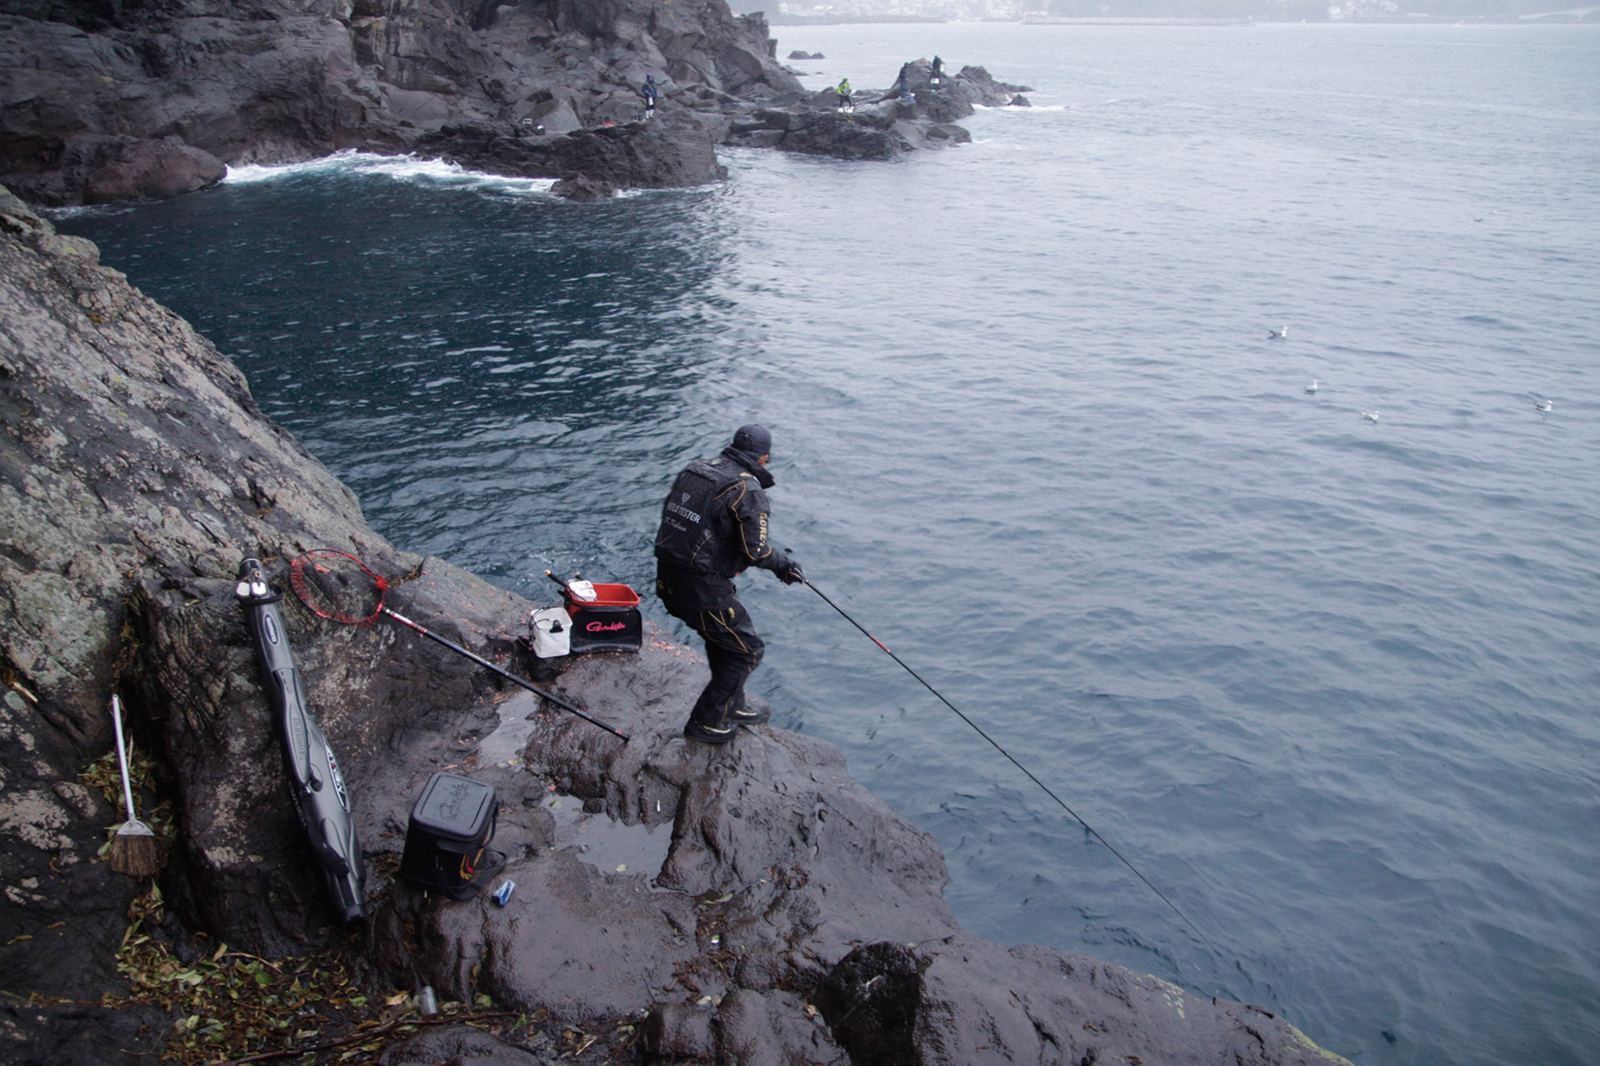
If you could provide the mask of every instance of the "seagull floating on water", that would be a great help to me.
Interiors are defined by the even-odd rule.
[[[1288,331],[1288,325],[1278,329],[1269,329],[1269,339],[1281,339],[1286,338]]]
[[[1318,381],[1315,379],[1305,388],[1305,392],[1309,394],[1315,394],[1319,389]]]
[[[1541,399],[1535,398],[1535,408],[1542,413],[1547,413],[1553,410],[1553,401],[1546,399]]]
[[[1368,421],[1375,422],[1379,421],[1379,414],[1374,412],[1362,412],[1363,418]]]

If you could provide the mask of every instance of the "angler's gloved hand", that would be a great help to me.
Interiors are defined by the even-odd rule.
[[[801,583],[805,581],[803,573],[798,563],[791,554],[789,558],[789,567],[776,575],[787,585],[791,585]]]

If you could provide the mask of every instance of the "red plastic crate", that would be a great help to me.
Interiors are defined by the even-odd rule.
[[[596,596],[595,600],[583,600],[575,598],[569,589],[566,595],[569,610],[588,608],[628,608],[637,607],[640,602],[640,596],[628,585],[616,583],[593,583]]]

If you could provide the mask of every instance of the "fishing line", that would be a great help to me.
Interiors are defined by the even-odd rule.
[[[825,602],[874,643],[1007,759],[1114,855],[1167,905],[1203,941],[1220,955],[1220,951],[1182,911],[1117,849],[1068,805],[1052,790],[956,706],[809,580],[801,579]]]

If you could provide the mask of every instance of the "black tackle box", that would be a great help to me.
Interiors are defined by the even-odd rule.
[[[415,887],[438,892],[454,900],[470,899],[481,890],[483,882],[504,864],[498,855],[487,848],[497,824],[497,796],[493,786],[448,772],[436,772],[429,780],[411,812],[399,874],[401,880]]]

